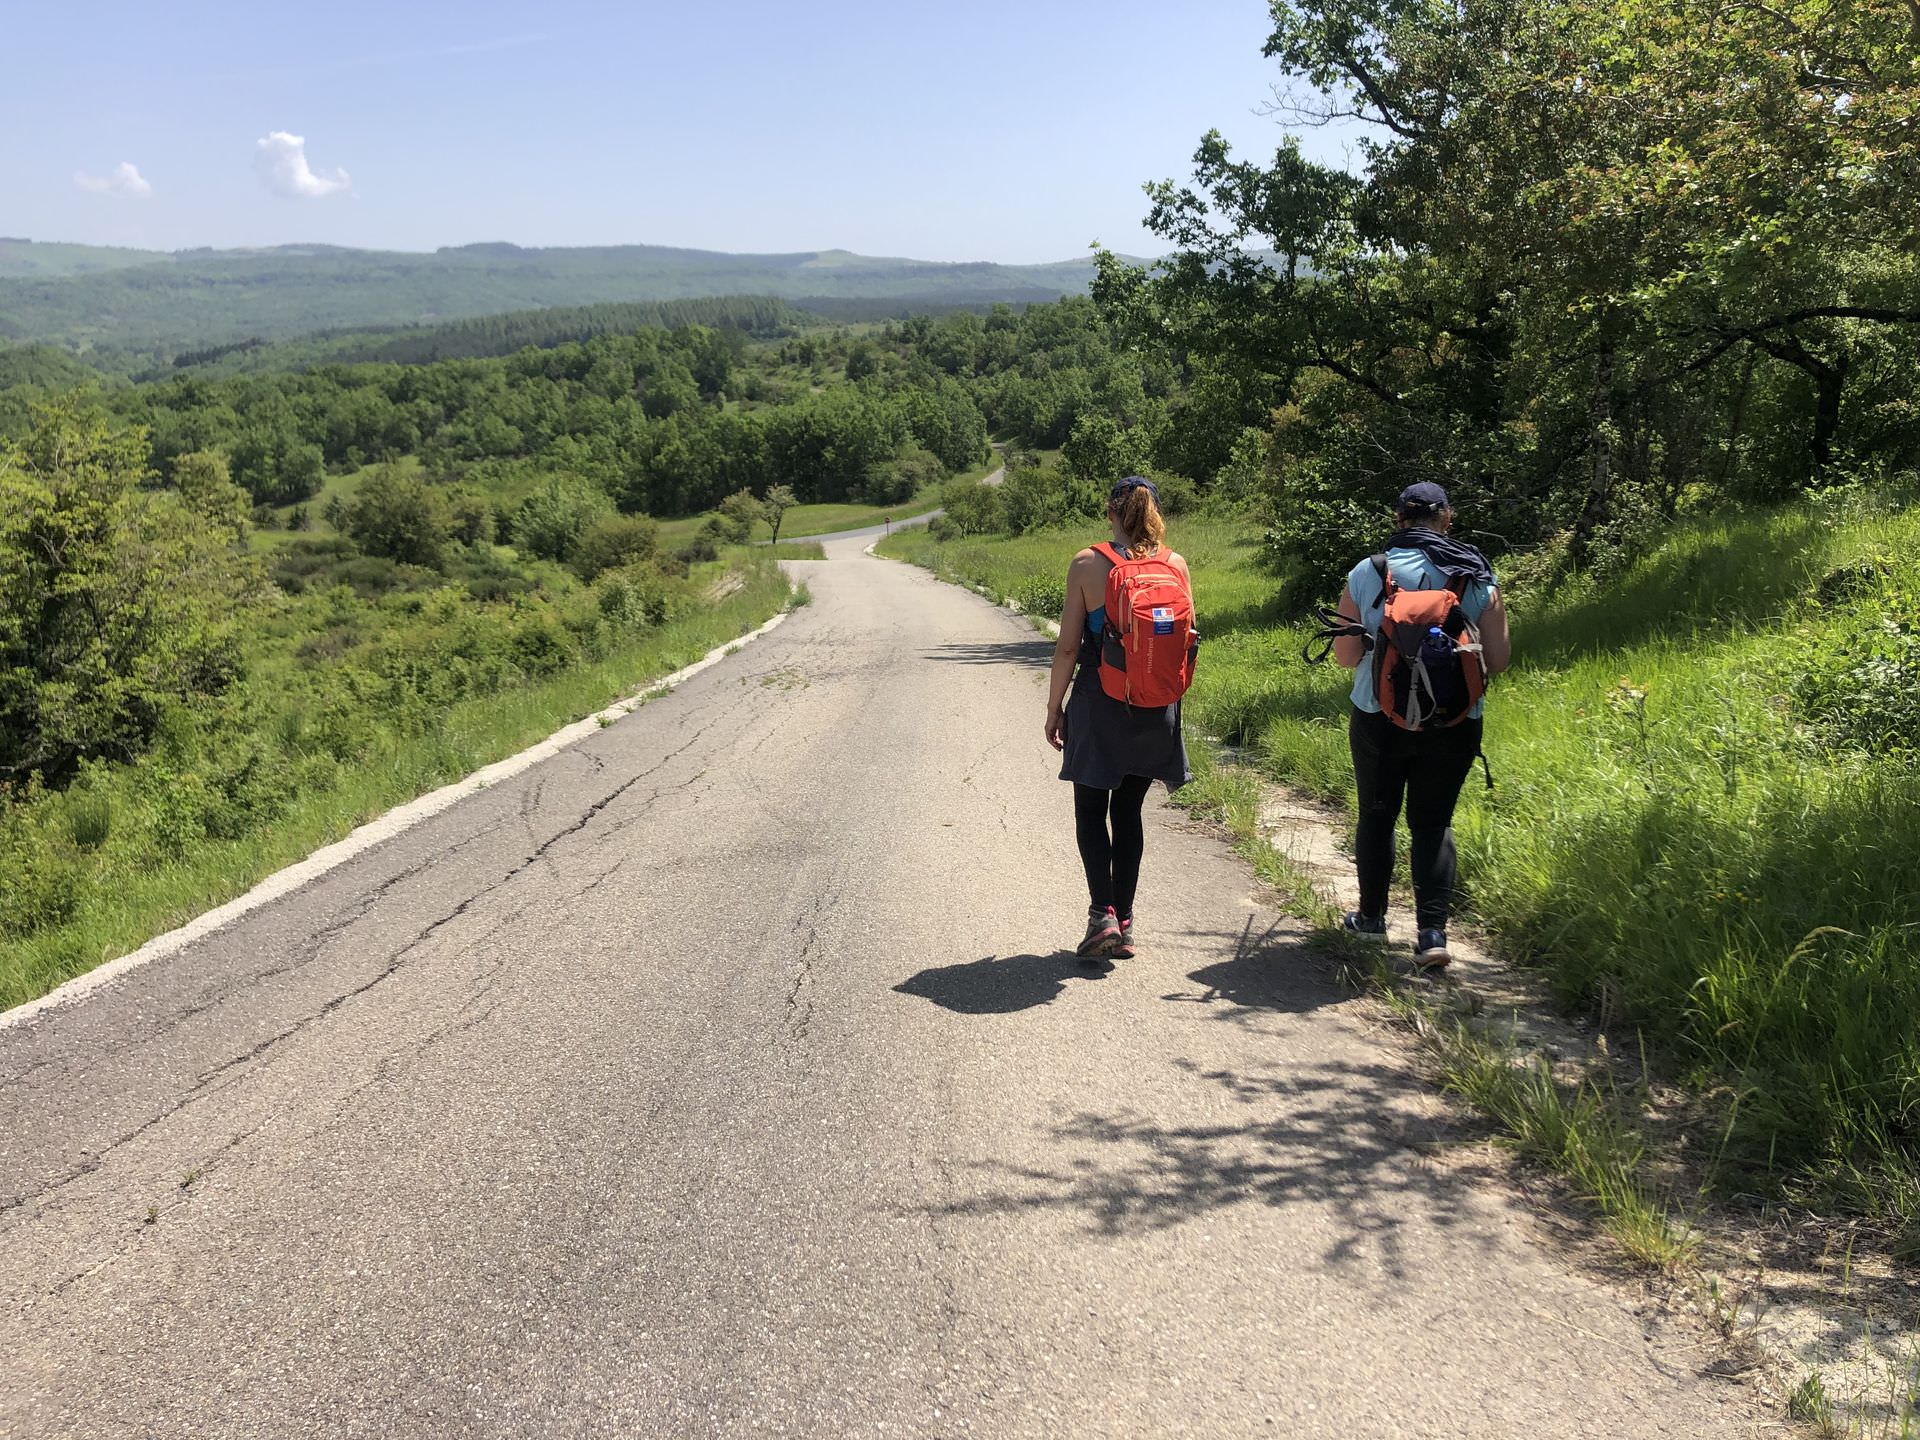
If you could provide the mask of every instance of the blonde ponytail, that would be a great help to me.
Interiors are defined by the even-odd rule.
[[[1115,503],[1114,512],[1119,529],[1128,539],[1128,553],[1137,558],[1152,556],[1165,547],[1166,526],[1152,487],[1143,481],[1128,486]]]

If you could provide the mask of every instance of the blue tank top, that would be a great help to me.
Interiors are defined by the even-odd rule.
[[[1099,636],[1103,633],[1105,618],[1104,604],[1091,610],[1086,617],[1087,628],[1092,635]]]

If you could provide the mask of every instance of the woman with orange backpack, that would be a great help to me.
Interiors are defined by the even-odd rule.
[[[1153,483],[1134,475],[1113,486],[1107,509],[1112,541],[1081,550],[1070,563],[1045,719],[1045,738],[1063,757],[1060,778],[1073,783],[1077,839],[1089,892],[1088,925],[1076,952],[1084,959],[1134,956],[1133,904],[1144,847],[1143,801],[1154,779],[1175,790],[1191,779],[1181,730],[1180,699],[1191,679],[1196,647],[1190,573],[1185,559],[1165,546],[1166,529]]]
[[[1411,866],[1417,916],[1416,966],[1438,972],[1450,962],[1446,931],[1454,897],[1457,861],[1451,824],[1461,788],[1481,752],[1485,680],[1507,668],[1511,654],[1506,612],[1493,572],[1482,552],[1449,536],[1454,516],[1443,487],[1427,481],[1403,490],[1398,503],[1398,528],[1380,553],[1355,564],[1327,631],[1336,660],[1355,674],[1349,735],[1359,803],[1355,842],[1361,908],[1344,917],[1347,931],[1385,943],[1387,901],[1394,860],[1396,824],[1404,802],[1411,834]]]

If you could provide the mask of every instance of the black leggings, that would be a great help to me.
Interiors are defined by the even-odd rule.
[[[1456,884],[1457,858],[1451,823],[1461,789],[1481,748],[1482,722],[1476,718],[1443,730],[1411,732],[1398,728],[1387,716],[1354,708],[1350,722],[1350,743],[1359,802],[1355,842],[1361,913],[1369,917],[1385,916],[1395,856],[1395,829],[1404,798],[1411,838],[1411,867],[1419,929],[1446,929]]]
[[[1144,847],[1143,803],[1152,781],[1147,777],[1127,776],[1118,789],[1111,791],[1074,783],[1074,796],[1077,840],[1088,884],[1091,907],[1099,911],[1111,905],[1120,919],[1130,919]]]

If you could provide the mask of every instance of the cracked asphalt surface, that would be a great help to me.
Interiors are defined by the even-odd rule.
[[[1040,735],[1048,642],[980,599],[837,539],[805,572],[816,601],[752,646],[557,757],[451,808],[204,940],[0,1037],[0,1436],[1724,1436],[1764,1431],[1747,1391],[1705,1376],[1706,1342],[1555,1256],[1525,1205],[1457,1159],[1445,1113],[1214,836],[1151,799],[1139,959],[1091,974],[1068,953],[1084,919],[1068,792]]]

